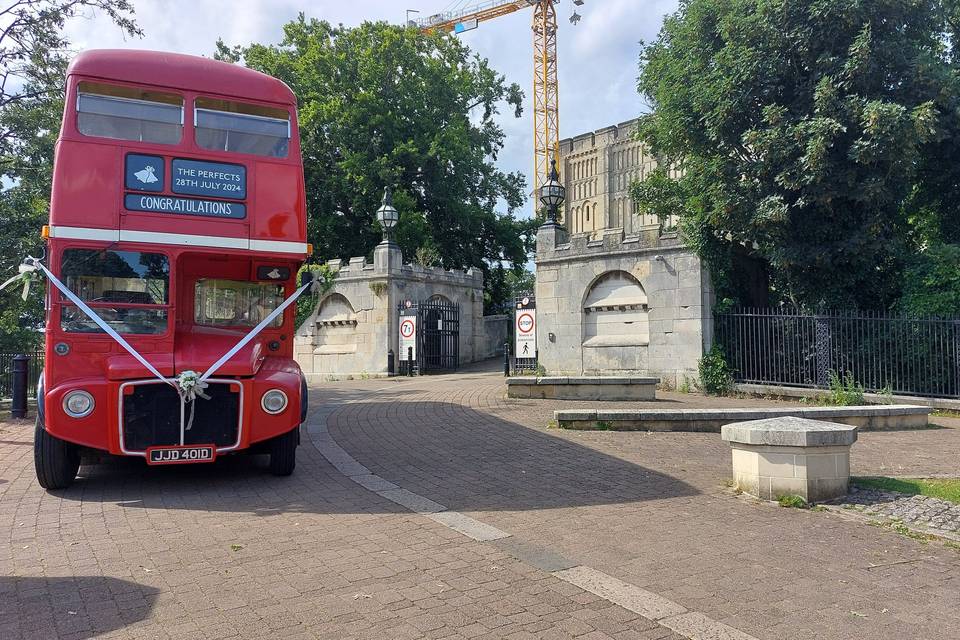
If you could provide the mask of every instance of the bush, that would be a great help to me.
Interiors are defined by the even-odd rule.
[[[903,275],[902,295],[897,304],[897,309],[910,315],[952,317],[960,316],[960,245],[939,244],[932,246],[915,256],[907,266]]]
[[[708,395],[726,395],[731,390],[733,383],[733,376],[722,349],[715,343],[710,351],[701,358],[698,365],[701,389]]]
[[[829,371],[830,394],[828,402],[832,405],[839,406],[861,405],[864,404],[864,395],[865,389],[863,385],[858,384],[854,378],[853,373],[848,371],[842,379],[835,371]]]

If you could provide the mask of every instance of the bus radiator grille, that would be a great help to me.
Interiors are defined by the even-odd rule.
[[[129,451],[143,451],[152,446],[167,446],[180,444],[180,402],[177,392],[169,385],[158,382],[133,386],[133,394],[123,395],[123,432],[125,449]],[[184,444],[212,444],[222,448],[235,445],[238,436],[240,405],[240,394],[230,389],[231,385],[222,383],[210,383],[205,392],[211,399],[197,399],[194,403],[194,417],[190,430],[184,431]],[[185,410],[184,420],[189,420],[190,408],[189,404]]]

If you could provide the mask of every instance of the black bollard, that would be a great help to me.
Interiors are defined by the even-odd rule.
[[[510,370],[509,347],[509,343],[505,342],[503,347],[504,361],[504,377],[510,377]]]
[[[23,354],[18,354],[13,358],[12,365],[12,391],[11,418],[25,418],[27,415],[27,392],[28,368],[30,357]]]
[[[413,347],[408,347],[407,360],[407,375],[412,378],[413,375]]]
[[[387,369],[388,377],[393,377],[395,374],[395,355],[392,349],[389,349],[387,356]]]

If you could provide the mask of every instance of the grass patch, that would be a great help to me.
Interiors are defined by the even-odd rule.
[[[796,495],[782,495],[777,497],[777,502],[780,507],[789,508],[805,509],[809,506],[807,502],[803,497]]]
[[[911,495],[922,495],[941,499],[960,504],[960,478],[940,479],[904,479],[885,477],[853,477],[850,482],[859,487],[887,491],[893,491]]]
[[[613,426],[610,422],[604,421],[598,421],[594,424],[596,424],[596,430],[601,431],[609,431],[613,430]]]

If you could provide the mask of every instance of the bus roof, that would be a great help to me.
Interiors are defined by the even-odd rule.
[[[207,58],[159,51],[117,49],[86,50],[76,56],[69,66],[67,73],[90,77],[206,93],[212,93],[240,98],[248,98],[288,105],[296,105],[295,96],[288,86],[280,80],[251,69]]]

